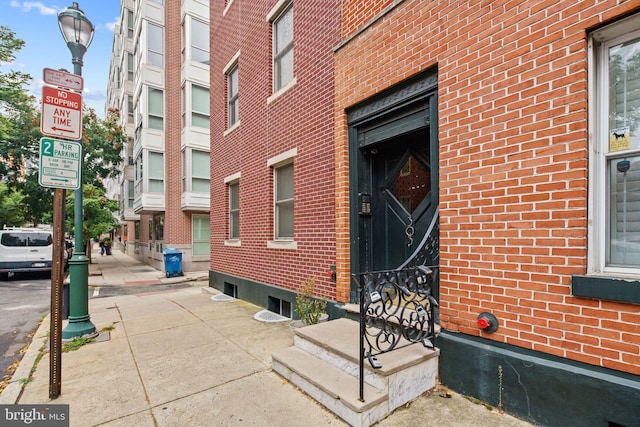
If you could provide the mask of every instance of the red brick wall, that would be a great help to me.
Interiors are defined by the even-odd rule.
[[[444,328],[480,336],[476,316],[483,311],[491,311],[500,319],[500,329],[486,338],[640,375],[640,316],[636,305],[571,297],[571,275],[586,273],[587,253],[588,141],[587,104],[587,31],[640,7],[637,1],[482,1],[442,2],[406,0],[337,51],[335,57],[336,98],[335,113],[336,153],[336,225],[339,292],[346,293],[349,286],[348,144],[344,109],[430,67],[438,66],[441,238],[441,323]],[[343,38],[350,35],[390,2],[381,0],[367,2],[369,13],[362,13],[356,1],[344,1]]]
[[[190,214],[181,210],[182,182],[182,169],[181,136],[182,125],[181,62],[181,33],[180,2],[174,1],[169,1],[164,4],[165,14],[165,27],[164,31],[165,45],[164,61],[165,85],[164,103],[165,109],[165,151],[164,155],[165,167],[165,192],[164,245],[166,247],[172,244],[191,244],[191,233]]]
[[[335,177],[333,150],[333,48],[339,40],[339,1],[317,0],[294,3],[294,72],[297,84],[268,105],[267,100],[272,94],[271,26],[265,19],[277,1],[256,2],[249,0],[234,0],[224,17],[224,2],[212,2],[210,9],[212,34],[211,100],[211,269],[233,275],[289,289],[297,289],[307,277],[317,276],[318,294],[335,299],[335,286],[327,277],[330,266],[335,264],[335,217],[334,213]],[[267,241],[273,240],[274,233],[272,169],[267,166],[267,160],[294,148],[298,149],[294,160],[295,192],[295,219],[294,232],[297,250],[267,249]],[[226,136],[226,83],[223,69],[239,50],[239,108],[240,126]],[[240,247],[224,246],[228,234],[227,191],[224,178],[240,171]]]

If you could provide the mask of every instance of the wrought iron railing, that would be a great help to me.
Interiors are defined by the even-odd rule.
[[[358,286],[359,294],[360,329],[360,400],[364,402],[364,365],[365,357],[373,369],[383,367],[376,356],[400,348],[418,343],[435,351],[435,325],[437,316],[439,268],[439,243],[438,210],[419,247],[399,269],[354,274],[353,278]]]
[[[361,273],[354,275],[360,289],[360,400],[364,402],[364,363],[365,357],[374,369],[382,367],[376,356],[400,348],[417,343],[421,344],[428,348],[435,349],[435,308],[438,304],[433,294],[433,272],[437,267],[418,266],[403,269]]]

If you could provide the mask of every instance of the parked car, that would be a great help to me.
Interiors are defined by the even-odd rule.
[[[49,230],[37,228],[11,228],[0,230],[0,279],[4,279],[8,278],[9,274],[27,272],[51,272],[52,268],[53,248],[53,233]],[[68,249],[63,250],[65,270],[68,265]]]

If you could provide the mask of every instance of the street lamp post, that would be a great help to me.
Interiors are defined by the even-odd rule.
[[[75,244],[74,253],[69,261],[70,283],[70,302],[68,324],[62,332],[62,339],[71,339],[84,336],[92,336],[96,334],[96,326],[91,322],[88,310],[88,268],[89,260],[83,250],[83,209],[82,162],[80,168],[81,186],[74,192],[74,212]],[[83,57],[93,38],[95,27],[80,8],[76,1],[70,6],[58,14],[58,23],[63,37],[72,55],[72,61],[74,69],[74,74],[82,76]]]

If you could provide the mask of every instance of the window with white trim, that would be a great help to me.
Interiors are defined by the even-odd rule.
[[[589,39],[591,63],[590,69],[595,78],[590,78],[590,101],[592,143],[590,169],[590,190],[589,273],[615,273],[640,274],[640,15],[636,15],[593,32]]]
[[[210,58],[209,51],[209,25],[206,23],[193,18],[191,18],[191,48],[190,50],[191,60],[197,62],[207,65],[209,65]]]
[[[192,186],[191,190],[197,192],[210,193],[210,157],[209,152],[207,152],[196,150],[192,150]]]
[[[227,93],[228,97],[227,101],[227,105],[228,127],[231,127],[237,123],[239,119],[239,98],[238,75],[238,63],[235,63],[226,75],[227,79]]]
[[[229,219],[229,239],[240,239],[240,215],[239,192],[239,180],[237,180],[232,182],[228,183],[228,197]]]
[[[192,220],[192,236],[193,256],[201,256],[210,254],[210,215],[193,215]]]
[[[125,9],[127,24],[127,38],[132,39],[134,35],[134,16],[132,11],[128,9]]]
[[[150,22],[149,21],[147,29],[147,59],[148,63],[159,67],[163,67],[163,28]]]
[[[209,129],[210,111],[210,105],[209,103],[210,93],[208,88],[192,84],[191,87],[191,125],[197,127]]]
[[[134,57],[133,53],[128,52],[127,55],[127,80],[129,81],[133,81],[134,77],[135,68]]]
[[[164,129],[164,117],[163,96],[163,92],[164,91],[150,87],[148,89],[148,127],[150,128],[162,130]]]
[[[148,189],[149,193],[164,193],[164,157],[163,153],[149,151],[148,154]]]
[[[293,240],[294,236],[294,171],[293,162],[274,168],[274,198],[275,240]]]
[[[293,9],[293,3],[289,3],[272,22],[272,36],[273,40],[272,44],[273,58],[273,78],[274,92],[277,92],[293,80],[294,74],[294,32]]]

